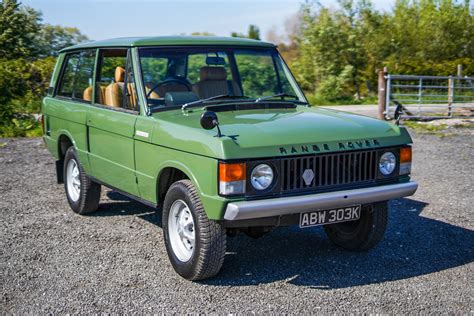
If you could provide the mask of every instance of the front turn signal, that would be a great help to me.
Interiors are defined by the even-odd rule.
[[[245,193],[246,169],[246,163],[227,163],[219,162],[219,193],[222,195],[236,195]]]
[[[411,172],[412,154],[412,147],[410,146],[405,146],[407,147],[402,147],[400,150],[400,175],[403,175],[408,174]]]
[[[408,147],[402,147],[400,150],[400,163],[404,163],[411,162],[412,160],[412,147],[410,146],[406,146]]]

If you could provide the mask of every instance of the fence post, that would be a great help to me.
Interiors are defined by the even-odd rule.
[[[463,75],[463,66],[462,64],[458,64],[457,69],[457,75],[458,77],[462,77]]]
[[[423,101],[423,79],[424,78],[420,77],[418,87],[418,116],[421,116],[421,108]]]
[[[379,70],[378,77],[378,118],[382,120],[385,120],[385,116],[386,100],[386,81],[385,76],[388,72],[387,67],[384,67],[383,70]]]
[[[451,117],[452,115],[452,105],[454,97],[454,85],[455,79],[451,76],[449,76],[448,83],[448,116]],[[458,70],[459,72],[459,67]]]

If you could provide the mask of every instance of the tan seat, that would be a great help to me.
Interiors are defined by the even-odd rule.
[[[133,83],[127,83],[127,87],[128,97],[129,103],[128,104],[134,108],[138,107],[137,106],[137,97],[136,93],[135,84]]]
[[[125,69],[121,67],[116,67],[115,71],[115,75],[114,82],[108,85],[105,89],[105,105],[116,107],[122,107],[123,93],[124,82],[125,76]]]
[[[83,93],[83,100],[88,101],[92,101],[92,92],[93,88],[94,87],[90,86],[86,88]],[[99,93],[97,93],[97,99],[98,97],[97,103],[102,104],[103,104],[105,89],[105,87],[103,86],[98,87],[100,88]]]
[[[229,84],[227,81],[227,73],[225,67],[211,67],[207,66],[200,69],[200,81],[196,83],[193,87],[194,92],[198,94],[201,99],[207,98],[219,95],[226,95],[230,94],[237,95],[241,95],[240,90],[233,80],[231,83],[233,92],[229,91]]]
[[[92,86],[90,86],[86,88],[83,92],[83,100],[85,101],[89,101],[89,103],[92,99],[92,93],[93,89]]]

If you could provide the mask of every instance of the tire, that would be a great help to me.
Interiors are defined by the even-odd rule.
[[[163,205],[162,222],[165,244],[169,258],[174,269],[178,274],[184,278],[192,281],[206,279],[215,276],[220,270],[223,264],[226,248],[226,230],[216,221],[209,220],[202,205],[197,191],[190,180],[181,180],[172,184],[167,193]]]
[[[342,223],[329,225],[324,226],[325,232],[331,242],[338,246],[351,251],[366,251],[373,248],[380,242],[384,235],[387,226],[388,216],[388,202],[375,203],[367,207],[363,207],[361,211],[361,218],[356,221]]]
[[[74,147],[70,147],[66,152],[64,162],[63,177],[64,175],[64,185],[67,199],[72,210],[76,213],[83,215],[91,213],[97,210],[99,204],[101,191],[101,185],[89,179],[83,169],[77,157]],[[71,170],[67,171],[69,167]]]

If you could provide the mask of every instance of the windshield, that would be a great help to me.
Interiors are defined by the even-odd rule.
[[[306,102],[306,100],[287,67],[275,49],[203,48],[143,48],[139,50],[141,69],[145,92],[149,106],[160,107],[171,107],[201,100],[212,99],[221,101],[226,99],[243,100],[265,98],[266,101],[279,100]]]

